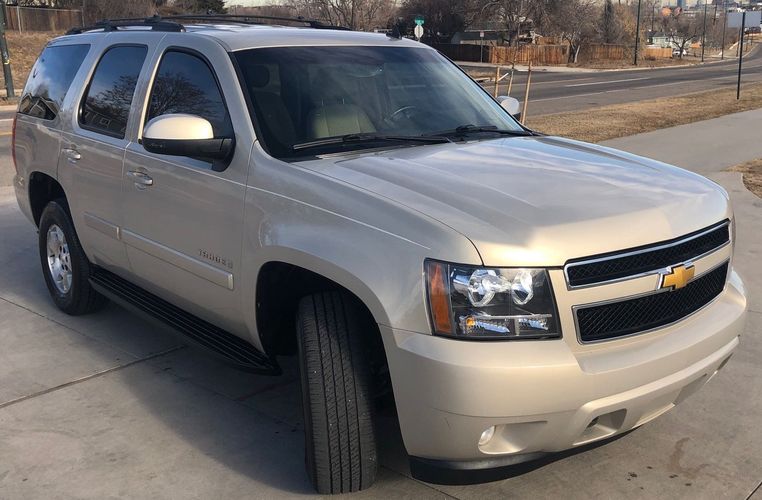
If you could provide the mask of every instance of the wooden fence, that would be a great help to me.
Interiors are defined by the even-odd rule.
[[[457,61],[480,62],[480,61],[503,65],[513,63],[525,65],[531,60],[534,65],[561,65],[569,63],[570,49],[569,44],[543,45],[523,45],[516,47],[486,45],[482,46],[467,44],[434,44],[432,46],[452,59]],[[579,61],[585,61],[626,60],[633,56],[632,48],[624,45],[596,44],[584,45],[579,55]],[[644,48],[644,57],[651,58],[671,57],[671,49],[657,49],[653,52],[646,52]]]
[[[5,10],[7,26],[7,30],[20,31],[44,31],[63,32],[74,26],[80,26],[82,23],[82,15],[80,10],[22,7],[15,7],[6,6]]]
[[[466,44],[450,44],[434,43],[430,45],[451,59],[456,61],[460,61],[481,62],[479,61],[489,62],[488,53],[489,46],[483,47],[484,52],[481,52],[482,48],[480,45]]]
[[[535,65],[552,65],[567,64],[569,56],[569,49],[568,45],[522,45],[518,47],[497,46],[489,48],[489,58],[484,60],[496,64],[509,64],[513,62],[520,64],[527,64],[531,61]]]
[[[643,53],[643,58],[647,60],[664,59],[668,59],[672,57],[673,49],[668,47],[667,48],[655,47],[646,47]]]
[[[579,60],[586,61],[593,61],[612,60],[612,61],[628,59],[633,56],[632,49],[624,45],[604,44],[590,44],[582,47],[579,56]]]

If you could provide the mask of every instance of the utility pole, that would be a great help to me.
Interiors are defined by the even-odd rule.
[[[10,61],[5,33],[6,25],[6,20],[5,9],[6,5],[4,1],[0,1],[0,56],[2,60],[4,78],[6,89],[6,95],[8,98],[15,97]]]
[[[741,78],[742,73],[743,51],[744,39],[745,33],[745,26],[746,12],[744,9],[742,16],[742,21],[740,31],[740,44],[739,63],[738,68],[737,91],[737,100],[741,99],[740,98]]]
[[[723,0],[723,24],[722,39],[722,43],[721,60],[724,60],[725,40],[727,39],[725,38],[727,23],[727,0]]]
[[[707,0],[704,0],[704,9],[703,28],[702,37],[701,60],[702,64],[704,61],[704,56],[706,40],[706,27],[707,11],[708,3],[707,5]]]
[[[637,14],[636,31],[635,35],[636,37],[635,43],[634,64],[636,67],[638,64],[639,38],[640,34],[641,10],[641,0],[638,0]]]

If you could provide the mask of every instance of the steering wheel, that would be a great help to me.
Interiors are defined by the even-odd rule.
[[[401,107],[392,113],[386,120],[391,123],[395,123],[399,121],[402,116],[409,119],[411,116],[412,112],[418,112],[420,111],[418,107],[414,105],[406,105]]]

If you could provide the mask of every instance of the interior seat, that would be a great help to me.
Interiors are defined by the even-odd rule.
[[[318,78],[312,81],[312,94],[314,109],[308,114],[306,122],[307,126],[307,135],[313,139],[357,133],[376,132],[375,127],[368,116],[362,108],[346,100],[351,93],[346,92],[345,86],[335,80],[325,72],[321,72]]]

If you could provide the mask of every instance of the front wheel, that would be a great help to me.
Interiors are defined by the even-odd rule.
[[[43,211],[39,226],[39,250],[42,269],[47,287],[51,296],[59,309],[70,315],[81,315],[97,310],[106,302],[105,298],[92,288],[89,282],[90,264],[79,242],[64,199],[50,201]]]
[[[377,468],[376,441],[373,427],[369,364],[365,353],[367,330],[360,307],[349,295],[339,292],[326,292],[305,297],[299,304],[297,326],[303,405],[305,426],[306,464],[308,473],[315,489],[322,494],[355,492],[368,487],[374,482]]]

